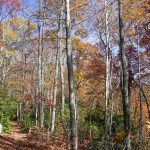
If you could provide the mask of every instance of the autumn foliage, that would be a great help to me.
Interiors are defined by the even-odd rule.
[[[70,149],[71,134],[73,130],[74,125],[77,124],[76,136],[78,134],[78,149],[84,150],[109,149],[123,149],[127,146],[128,140],[131,141],[131,146],[135,149],[143,149],[149,149],[150,114],[150,25],[149,21],[150,15],[150,0],[120,0],[121,10],[121,20],[118,15],[119,11],[118,1],[108,0],[75,0],[69,1],[70,6],[66,7],[66,0],[41,0],[37,1],[31,0],[27,1],[15,0],[0,0],[0,122],[4,127],[4,132],[11,133],[11,123],[15,121],[20,134],[25,131],[26,138],[19,140],[14,139],[13,135],[0,135],[0,147],[3,146],[5,150],[9,144],[14,148],[18,148],[19,146],[23,149],[57,149],[64,150]],[[125,129],[125,117],[129,114],[128,123],[130,128]],[[127,93],[128,101],[124,101],[122,94]],[[123,73],[126,73],[126,80],[123,81]],[[54,124],[54,131],[51,133],[52,124]],[[127,92],[122,89],[125,84]],[[70,85],[67,83],[72,83],[72,89],[70,90]],[[69,96],[70,92],[74,92],[73,96]],[[71,105],[75,107],[71,111]],[[66,10],[71,11],[68,15]],[[121,62],[124,57],[124,64]],[[74,119],[74,124],[70,125]],[[74,101],[70,101],[71,97]],[[125,104],[127,109],[124,109]]]

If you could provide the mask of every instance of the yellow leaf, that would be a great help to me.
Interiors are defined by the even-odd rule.
[[[119,132],[121,133],[117,133],[113,138],[114,143],[115,142],[119,142],[124,139],[128,136],[129,132]]]
[[[8,55],[13,56],[16,54],[16,51],[14,50],[7,50],[4,52]]]
[[[148,129],[150,129],[150,122],[148,121],[147,120],[145,127]]]

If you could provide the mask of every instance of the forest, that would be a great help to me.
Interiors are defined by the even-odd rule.
[[[0,0],[0,150],[150,150],[150,0]]]

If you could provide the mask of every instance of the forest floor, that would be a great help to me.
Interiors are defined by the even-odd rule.
[[[58,138],[50,136],[48,141],[47,139],[47,135],[41,132],[36,131],[36,133],[32,135],[33,134],[29,135],[27,133],[23,133],[18,123],[14,121],[12,121],[11,124],[11,130],[10,134],[0,134],[0,150],[69,150],[67,141],[66,141],[64,137]],[[85,150],[88,143],[89,142],[85,141],[81,143],[83,144],[79,144],[79,149],[81,150]]]
[[[48,142],[45,142],[40,139],[37,140],[37,139],[33,137],[29,137],[27,133],[22,133],[21,130],[20,126],[15,122],[11,122],[11,133],[9,134],[1,134],[0,137],[0,150],[66,150],[66,144],[64,144],[63,140],[51,138],[51,141],[47,143]]]

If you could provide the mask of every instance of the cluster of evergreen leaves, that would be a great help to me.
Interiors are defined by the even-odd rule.
[[[11,131],[11,127],[10,123],[12,119],[13,120],[16,116],[16,103],[15,98],[8,94],[8,90],[5,88],[0,88],[0,123],[2,124],[3,128],[3,132],[8,133]]]

